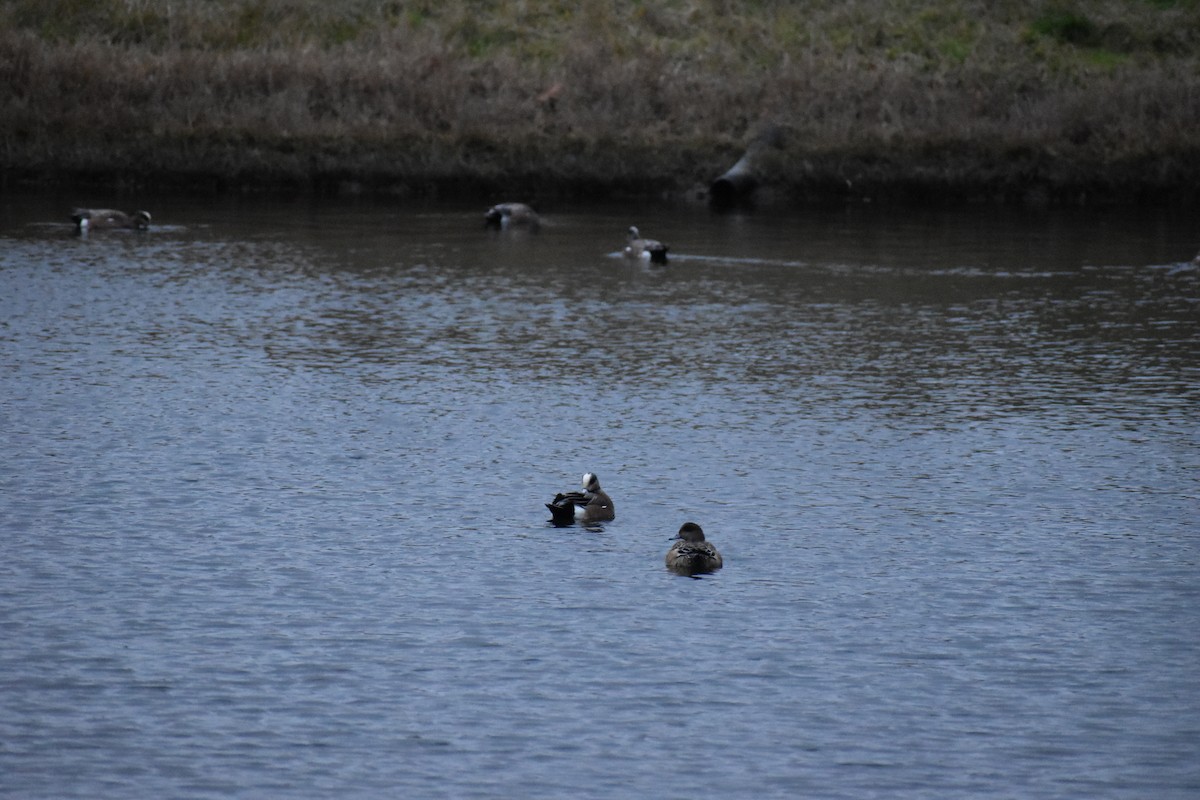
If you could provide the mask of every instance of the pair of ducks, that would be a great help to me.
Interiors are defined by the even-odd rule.
[[[565,525],[577,521],[586,523],[611,520],[615,518],[615,507],[610,497],[602,490],[597,476],[590,472],[584,474],[581,481],[582,490],[557,494],[552,502],[545,504],[552,514],[552,521],[557,525]],[[694,522],[687,522],[682,525],[665,557],[667,568],[679,574],[690,576],[713,572],[723,567],[723,559],[715,547],[706,541],[702,528]]]
[[[495,205],[485,213],[485,226],[499,230],[507,230],[511,228],[524,228],[534,232],[540,229],[540,217],[532,207],[523,203],[509,202]],[[666,264],[669,247],[657,240],[642,237],[636,226],[631,226],[628,231],[627,240],[624,252],[625,257],[633,259],[646,259],[653,263]]]

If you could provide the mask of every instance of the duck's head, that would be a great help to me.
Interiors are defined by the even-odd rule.
[[[496,228],[502,227],[503,217],[503,210],[498,206],[492,206],[485,214],[485,227]]]
[[[632,241],[640,238],[640,234],[639,229],[635,226],[630,226],[628,230],[628,240]]]
[[[133,216],[134,226],[138,229],[148,229],[151,220],[151,216],[149,212],[142,210],[140,210],[135,212]]]
[[[693,522],[687,522],[683,524],[674,538],[691,543],[705,542],[705,537],[701,526]]]
[[[588,472],[583,475],[581,481],[581,486],[586,492],[593,493],[600,491],[600,483],[597,476],[595,474]]]

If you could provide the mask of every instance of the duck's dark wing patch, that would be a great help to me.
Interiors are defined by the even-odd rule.
[[[561,505],[586,505],[589,499],[588,496],[581,492],[569,492],[565,493],[557,493],[551,504],[558,506]]]

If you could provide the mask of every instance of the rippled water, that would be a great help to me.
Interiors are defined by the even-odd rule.
[[[0,794],[13,797],[1048,797],[1193,798],[1200,792],[1200,274],[1194,218],[1172,213],[819,210],[714,216],[701,209],[552,208],[540,236],[485,233],[479,208],[160,199],[150,233],[76,236],[60,220],[76,199],[7,196],[0,204]],[[552,527],[542,503],[594,470],[616,502],[617,520],[594,529]],[[724,553],[726,569],[698,580],[673,576],[661,563],[676,528],[691,518]],[[614,258],[630,223],[674,246],[666,269]]]

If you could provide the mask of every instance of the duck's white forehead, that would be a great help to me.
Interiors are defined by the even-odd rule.
[[[581,485],[585,486],[589,485],[595,479],[595,475],[589,472],[583,474],[581,481]]]

